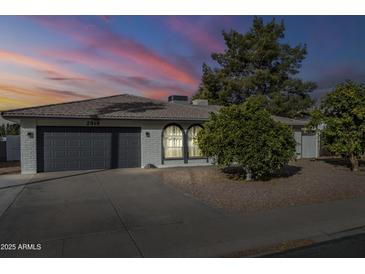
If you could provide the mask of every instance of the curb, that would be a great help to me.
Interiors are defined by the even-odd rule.
[[[301,250],[301,249],[310,247],[326,243],[331,241],[338,240],[357,235],[365,233],[365,224],[364,226],[360,226],[340,231],[328,234],[324,233],[321,235],[316,236],[307,238],[308,239],[299,239],[302,240],[312,241],[313,243],[314,244],[305,245],[298,247],[294,248],[290,248],[286,250],[277,252],[261,252],[251,256],[246,257],[249,258],[255,258],[264,257],[276,254],[284,254],[290,251]]]

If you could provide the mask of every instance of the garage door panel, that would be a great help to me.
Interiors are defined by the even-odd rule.
[[[79,140],[80,144],[79,143],[80,147],[84,147],[87,148],[91,146],[92,145],[92,141],[84,138],[89,138],[93,136],[87,137],[89,136],[81,136],[79,137],[84,139]]]
[[[67,156],[67,155],[66,151],[62,150],[57,150],[53,153],[52,157],[58,158],[62,158]]]
[[[104,156],[108,156],[111,154],[107,153],[103,152],[105,151],[94,151],[92,155],[90,156],[95,157],[99,157],[103,158]]]
[[[67,154],[64,156],[72,159],[73,158],[77,158],[82,157],[81,154],[81,152],[79,151],[69,150],[71,151],[68,151],[64,154]],[[83,157],[87,156],[88,155],[83,155]]]
[[[74,168],[76,169],[97,169],[99,165],[100,166],[103,166],[105,168],[109,168],[106,166],[104,166],[104,162],[96,161],[84,160],[86,161],[78,161],[78,167],[76,168],[76,165]]]
[[[64,167],[68,170],[75,170],[82,169],[80,165],[80,161],[75,160],[73,161],[67,161],[65,164],[65,166],[61,165],[60,167]]]
[[[123,168],[124,167],[135,167],[140,166],[140,154],[141,156],[140,147],[140,132],[133,132],[129,133],[120,133],[119,136],[119,167]]]
[[[56,170],[62,170],[66,168],[67,168],[66,163],[65,161],[57,160],[58,159],[54,160],[55,161],[49,163],[51,168],[53,167]],[[67,163],[70,164],[70,162]]]
[[[45,171],[79,170],[84,169],[104,169],[118,167],[140,167],[140,128],[99,128],[77,127],[38,127],[37,141],[38,151],[38,171]]]
[[[68,131],[67,134],[67,136],[74,138],[78,138],[85,133],[81,132],[71,131]],[[65,135],[65,132],[64,133]]]
[[[93,143],[94,146],[98,146],[102,147],[106,146],[104,140],[95,140]]]
[[[105,151],[106,148],[110,150],[112,146],[105,146],[105,144],[111,143],[111,132],[104,133],[97,135],[93,134],[94,129],[90,128],[58,127],[39,127],[40,137],[44,140],[39,140],[41,153],[40,157],[42,163],[39,163],[39,167],[45,171],[79,170],[80,169],[99,169],[110,168],[110,154]],[[93,154],[96,150],[96,155]]]
[[[67,146],[74,147],[79,147],[81,143],[80,140],[76,139],[70,139],[72,140],[68,140],[66,143]]]
[[[80,150],[79,153],[80,157],[84,158],[86,157],[90,157],[92,156],[92,152],[88,150]]]
[[[58,137],[57,139],[53,139],[50,145],[53,146],[57,146],[55,147],[59,146],[63,147],[67,143],[65,139],[64,138],[66,137]],[[51,136],[50,138],[52,138]]]

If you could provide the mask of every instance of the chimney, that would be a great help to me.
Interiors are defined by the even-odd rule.
[[[188,96],[174,95],[172,95],[168,97],[168,101],[169,103],[180,104],[189,104],[189,100]]]
[[[193,106],[194,105],[203,106],[208,106],[208,100],[204,99],[196,99],[192,101]]]

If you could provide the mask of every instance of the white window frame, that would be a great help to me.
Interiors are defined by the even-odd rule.
[[[163,131],[163,153],[164,159],[184,159],[184,133],[183,129],[179,126],[175,124],[171,124],[171,125],[166,126]],[[168,132],[170,129],[174,129],[170,131],[176,131],[170,133]],[[167,134],[171,134],[168,137]],[[167,150],[171,149],[171,151]],[[180,151],[180,153],[177,152]]]
[[[194,141],[196,142],[197,141],[193,139],[197,137],[195,135],[193,138],[192,134],[193,128],[200,128],[201,131],[204,128],[200,125],[196,124],[189,127],[188,132],[188,143],[187,141],[188,149],[188,158],[190,159],[205,158],[200,149],[198,146],[198,144],[194,143]],[[192,155],[191,151],[193,150],[196,151],[200,151],[200,154],[198,155]]]

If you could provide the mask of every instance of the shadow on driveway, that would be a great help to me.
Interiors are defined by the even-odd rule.
[[[338,167],[348,169],[350,172],[351,166],[350,160],[342,158],[337,158],[329,157],[327,158],[320,158],[316,161],[321,161],[331,165],[335,167]],[[365,160],[359,160],[359,171],[365,171]]]
[[[59,175],[51,172],[49,173],[43,173],[35,175],[37,179],[37,177],[44,177],[46,178],[35,180],[34,182],[33,179],[34,177],[28,180],[27,182],[23,183],[16,184],[0,187],[0,190],[5,189],[7,189],[15,187],[31,185],[41,183],[48,182],[56,180],[71,178],[73,177],[86,175],[88,174],[92,174],[107,171],[104,169],[102,170],[98,170],[86,171],[82,172],[78,171],[79,172],[72,174],[68,174],[71,172],[64,172],[67,174]],[[17,175],[21,177],[24,175]]]

